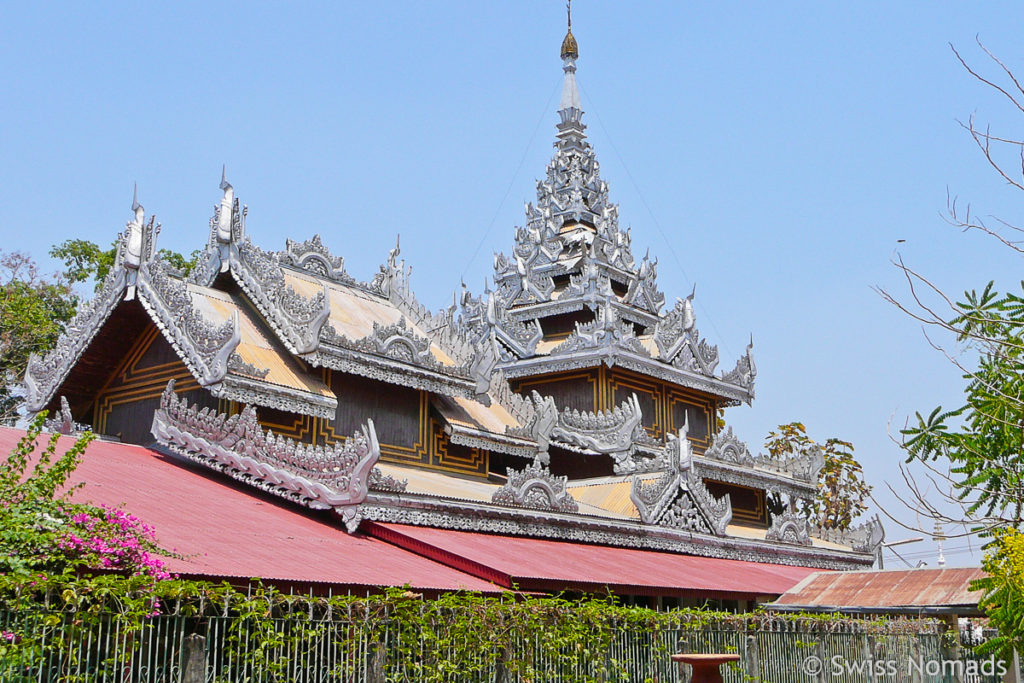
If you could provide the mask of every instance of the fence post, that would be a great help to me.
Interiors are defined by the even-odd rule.
[[[760,678],[759,655],[756,631],[745,636],[745,640],[744,666],[746,676],[756,679]]]
[[[181,683],[206,683],[206,640],[204,636],[197,634],[191,634],[184,639],[183,654],[183,665]]]
[[[1006,673],[1003,678],[1003,683],[1021,683],[1021,678],[1020,674],[1021,670],[1021,666],[1020,657],[1018,651],[1014,650],[1013,654],[1006,663]]]
[[[875,635],[869,633],[864,635],[863,661],[868,663],[868,680],[872,682],[876,680],[874,663],[879,653],[879,649],[876,643]]]

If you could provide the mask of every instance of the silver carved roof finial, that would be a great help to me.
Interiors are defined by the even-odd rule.
[[[233,186],[226,180],[226,164],[222,166],[222,178],[219,187],[224,193],[220,204],[220,208],[217,217],[217,224],[216,229],[218,242],[225,244],[231,243],[232,237],[232,226],[234,195]]]
[[[124,240],[124,248],[123,263],[125,267],[135,270],[140,266],[142,258],[143,227],[145,214],[143,206],[138,202],[137,183],[133,186],[133,198],[131,209],[134,213],[134,218],[126,224],[126,232]]]

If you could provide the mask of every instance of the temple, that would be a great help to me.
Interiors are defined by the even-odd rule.
[[[185,277],[157,256],[158,225],[136,199],[109,275],[48,354],[31,359],[24,380],[29,411],[51,410],[57,431],[91,429],[107,439],[148,446],[314,510],[331,510],[352,534],[369,534],[414,549],[449,532],[520,542],[544,539],[565,544],[821,569],[870,568],[884,535],[878,519],[844,532],[812,528],[795,510],[815,495],[824,458],[817,448],[788,459],[753,454],[724,423],[725,409],[753,401],[756,372],[751,342],[742,356],[727,364],[698,330],[692,293],[669,304],[657,285],[658,260],[636,257],[587,136],[575,78],[579,49],[570,27],[561,47],[564,81],[552,158],[509,254],[495,255],[493,284],[475,294],[463,285],[450,307],[433,313],[417,301],[397,244],[369,283],[355,280],[319,235],[267,252],[246,236],[246,209],[225,176],[199,264]]]

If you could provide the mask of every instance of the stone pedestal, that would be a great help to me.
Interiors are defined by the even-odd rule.
[[[691,665],[693,672],[691,683],[722,683],[723,680],[719,668],[722,664],[739,661],[739,654],[676,654],[671,657],[672,661]]]

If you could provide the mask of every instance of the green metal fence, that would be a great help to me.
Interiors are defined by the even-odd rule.
[[[274,683],[417,683],[421,681],[528,683],[571,681],[620,681],[685,682],[688,675],[668,659],[675,652],[732,652],[740,655],[740,664],[725,672],[726,681],[802,682],[925,681],[995,683],[1001,676],[962,676],[948,665],[936,675],[929,671],[929,662],[969,661],[970,651],[950,645],[936,622],[897,621],[888,626],[854,620],[738,619],[703,624],[698,628],[650,628],[636,624],[612,626],[612,639],[591,650],[561,651],[545,646],[543,631],[514,633],[509,641],[514,654],[449,645],[439,648],[429,634],[380,614],[329,613],[300,620],[284,618],[245,621],[234,615],[191,616],[175,614],[152,617],[140,628],[127,628],[114,617],[84,622],[72,613],[36,611],[0,614],[0,631],[45,634],[32,648],[14,649],[0,659],[0,681],[15,683],[212,683],[220,681]]]

